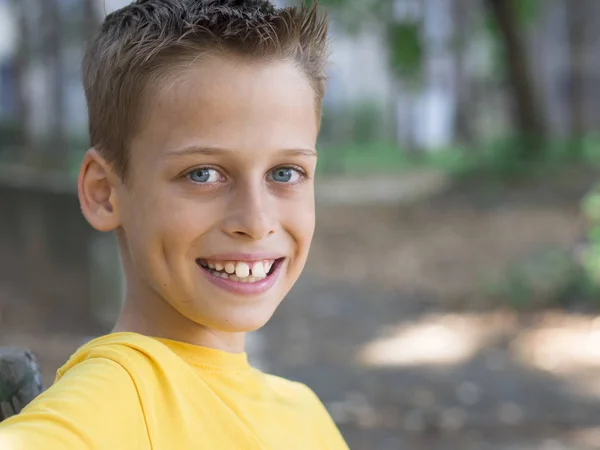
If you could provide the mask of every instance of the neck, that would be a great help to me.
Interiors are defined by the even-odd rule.
[[[127,251],[127,243],[124,234],[121,230],[117,235],[121,254],[121,258],[127,282],[127,290],[123,307],[112,332],[134,332],[148,336],[167,339],[220,350],[232,353],[239,353],[244,352],[245,344],[245,333],[225,332],[214,329],[195,322],[182,314],[166,300],[137,277]]]
[[[147,296],[141,302],[137,296],[127,295],[121,312],[112,332],[133,332],[149,336],[168,339],[220,350],[232,353],[239,353],[244,352],[245,344],[245,333],[226,332],[215,330],[197,323],[182,315],[165,300],[159,297],[155,293]]]

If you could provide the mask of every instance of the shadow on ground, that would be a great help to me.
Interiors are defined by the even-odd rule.
[[[318,393],[340,425],[352,449],[385,449],[418,448],[453,450],[469,448],[543,448],[544,443],[552,443],[556,448],[577,448],[575,442],[569,441],[560,447],[560,439],[577,430],[596,427],[600,413],[600,395],[591,395],[568,380],[527,362],[514,346],[520,335],[535,326],[534,318],[523,322],[506,313],[489,313],[473,316],[461,323],[460,315],[450,315],[445,327],[435,302],[414,294],[390,293],[358,285],[338,284],[303,278],[288,297],[272,321],[260,332],[260,360],[270,372],[307,383]],[[388,345],[381,360],[374,364],[357,358],[367,345],[396,330],[416,330],[415,323],[430,331]],[[456,335],[468,336],[462,344],[470,345],[470,352],[454,352],[456,361],[448,360],[442,351],[437,362],[430,354],[446,349],[451,354],[460,341],[452,341]],[[425,362],[419,363],[419,353],[409,346],[423,347]],[[483,445],[490,439],[506,443],[496,447]],[[411,358],[402,358],[402,352],[412,354]],[[480,341],[468,342],[469,336]],[[524,446],[513,446],[521,440]]]

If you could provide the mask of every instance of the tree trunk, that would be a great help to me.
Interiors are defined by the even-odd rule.
[[[48,33],[46,41],[46,52],[48,64],[50,71],[50,80],[51,99],[49,115],[50,119],[49,134],[49,148],[45,148],[45,165],[55,169],[63,168],[67,160],[68,154],[68,149],[66,123],[66,102],[64,84],[65,74],[62,50],[62,18],[58,0],[43,0],[44,10],[44,16],[48,21]]]
[[[391,89],[391,106],[390,104],[393,121],[391,129],[394,141],[399,149],[403,150],[406,156],[412,159],[416,159],[422,155],[418,148],[414,124],[415,108],[417,95],[411,85],[412,80],[394,71]],[[392,27],[400,23],[418,23],[423,20],[423,9],[422,0],[417,0],[412,2],[412,8],[408,8],[404,10],[398,10],[395,6],[395,2],[391,1],[386,2],[386,19],[391,21],[387,23],[388,27],[386,31],[386,39],[389,46],[394,46],[393,42],[389,38]]]
[[[28,2],[25,0],[12,0],[11,5],[17,18],[18,26],[18,44],[14,59],[14,78],[16,86],[15,93],[16,105],[16,119],[19,132],[19,144],[21,148],[20,157],[21,161],[26,164],[35,164],[35,153],[34,144],[31,131],[31,102],[28,93],[27,77],[29,72],[32,54],[31,45],[31,33],[27,13],[27,6]]]
[[[533,78],[528,63],[525,45],[518,28],[518,20],[515,13],[512,0],[486,0],[489,8],[498,26],[506,57],[509,79],[515,100],[518,129],[525,140],[525,145],[521,148],[523,158],[533,158],[539,156],[542,150],[542,142],[545,135],[545,129],[542,111],[536,95]]]
[[[417,141],[417,133],[414,125],[416,98],[418,94],[414,92],[408,81],[397,76],[394,81],[392,95],[392,104],[394,121],[393,126],[395,141],[399,149],[403,151],[408,158],[415,160],[423,155],[419,148]]]
[[[82,21],[84,28],[84,35],[87,43],[90,41],[97,31],[102,21],[97,6],[97,0],[84,0],[83,7],[83,12],[84,16]]]
[[[585,24],[586,20],[585,11],[586,4],[585,0],[567,1],[567,24],[569,32],[570,56],[570,72],[569,76],[570,96],[570,129],[571,155],[572,159],[577,159],[581,156],[582,150],[581,146],[583,136],[585,132],[585,92],[584,85],[585,61]]]
[[[456,96],[456,109],[454,122],[455,134],[460,142],[468,146],[472,146],[474,142],[474,136],[471,119],[471,103],[469,81],[469,76],[465,69],[466,65],[466,53],[465,48],[468,42],[470,31],[471,33],[468,9],[477,6],[466,0],[454,0],[453,5],[453,27],[455,47],[454,57],[455,85],[457,93]]]

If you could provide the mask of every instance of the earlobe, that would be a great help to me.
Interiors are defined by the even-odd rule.
[[[81,166],[78,178],[78,195],[82,212],[84,216],[93,228],[99,231],[106,232],[115,230],[120,224],[118,201],[117,187],[115,182],[117,178],[113,171],[111,166],[102,156],[97,150],[92,148],[86,152],[84,159]]]

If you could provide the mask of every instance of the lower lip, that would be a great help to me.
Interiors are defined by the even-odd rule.
[[[275,262],[275,266],[272,272],[264,279],[254,282],[239,282],[219,277],[200,266],[200,269],[212,283],[223,289],[236,294],[247,295],[256,295],[261,294],[269,290],[276,282],[280,274],[284,260],[279,260]]]

